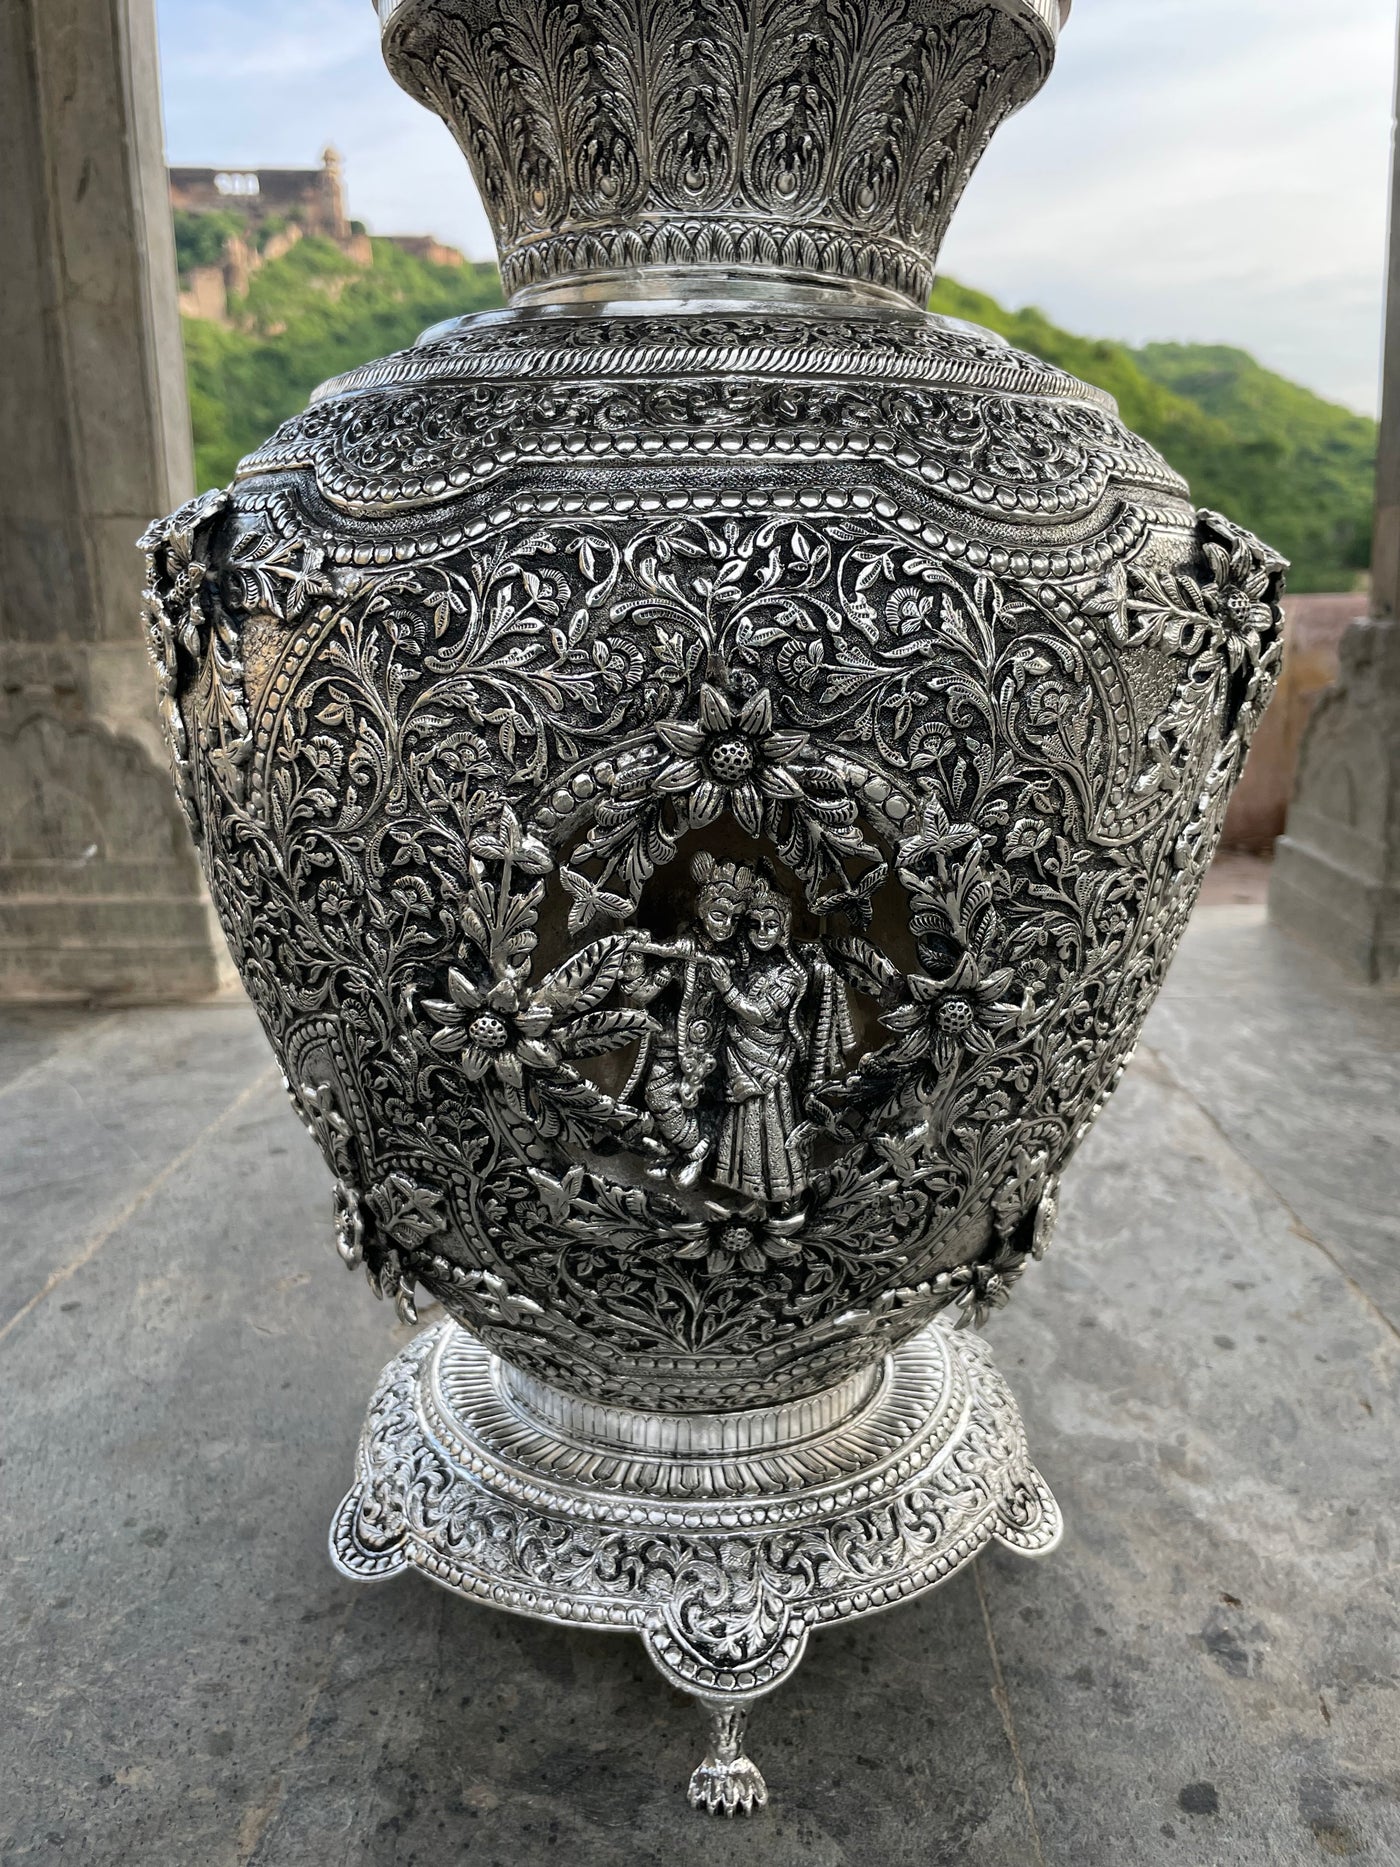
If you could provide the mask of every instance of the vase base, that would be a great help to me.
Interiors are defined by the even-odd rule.
[[[767,1805],[768,1793],[761,1773],[744,1752],[747,1717],[746,1707],[700,1702],[700,1708],[708,1720],[710,1741],[704,1757],[691,1776],[687,1796],[691,1807],[709,1814],[728,1817],[753,1815]]]
[[[744,1415],[668,1416],[589,1407],[527,1381],[453,1321],[429,1327],[386,1367],[372,1399],[359,1450],[357,1480],[335,1516],[329,1545],[335,1566],[352,1580],[379,1581],[413,1567],[461,1595],[553,1622],[637,1631],[664,1677],[699,1700],[719,1733],[691,1782],[691,1804],[718,1813],[749,1813],[767,1800],[761,1776],[742,1751],[743,1706],[777,1687],[800,1661],[812,1627],[878,1612],[945,1582],[994,1540],[1030,1557],[1049,1553],[1061,1536],[1060,1510],[1030,1460],[1018,1409],[980,1337],[935,1323],[894,1351],[874,1373],[814,1401]]]

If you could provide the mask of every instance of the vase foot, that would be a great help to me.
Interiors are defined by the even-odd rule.
[[[716,1816],[750,1815],[765,1807],[769,1797],[761,1772],[744,1751],[748,1713],[746,1707],[711,1703],[697,1701],[710,1726],[709,1744],[705,1756],[690,1778],[688,1796],[691,1807]]]
[[[454,1321],[427,1328],[383,1371],[359,1446],[357,1481],[337,1512],[330,1538],[332,1560],[345,1576],[368,1583],[414,1568],[461,1595],[552,1622],[636,1631],[665,1679],[700,1701],[712,1718],[712,1747],[690,1781],[691,1804],[722,1814],[747,1813],[767,1801],[762,1776],[742,1752],[744,1709],[780,1684],[800,1661],[812,1628],[884,1610],[947,1581],[993,1540],[1029,1557],[1048,1553],[1061,1537],[1060,1511],[1029,1457],[1019,1413],[981,1338],[934,1323],[844,1386],[782,1408],[703,1416],[644,1414],[584,1401],[547,1388],[502,1362]]]

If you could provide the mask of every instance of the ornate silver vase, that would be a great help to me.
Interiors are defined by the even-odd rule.
[[[1120,1076],[1193,903],[1278,659],[1282,561],[1221,517],[1194,511],[1182,480],[1118,422],[1111,399],[983,333],[922,312],[947,219],[990,135],[1048,76],[1066,0],[379,0],[392,73],[452,125],[495,223],[510,308],[432,330],[412,349],[328,383],[237,475],[148,533],[150,630],[179,785],[236,962],[334,1178],[338,1250],[411,1320],[420,1289],[447,1312],[385,1370],[331,1547],[346,1574],[373,1580],[415,1566],[462,1593],[548,1619],[639,1630],[658,1666],[713,1716],[691,1800],[730,1814],[766,1797],[742,1744],[744,1709],[793,1669],[813,1626],[885,1608],[948,1577],[993,1538],[1031,1555],[1055,1543],[1060,1519],[976,1329],[1050,1240],[1058,1175]]]

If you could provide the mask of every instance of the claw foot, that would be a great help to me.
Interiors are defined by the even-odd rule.
[[[701,1709],[711,1722],[710,1748],[690,1779],[688,1798],[692,1808],[727,1817],[752,1814],[767,1805],[768,1793],[759,1769],[743,1752],[747,1715],[745,1708],[718,1707],[701,1703]]]

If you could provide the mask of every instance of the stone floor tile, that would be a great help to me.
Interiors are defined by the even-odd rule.
[[[1192,929],[1139,1061],[1068,1178],[1060,1238],[994,1324],[993,1343],[1070,1524],[1064,1547],[1039,1565],[994,1555],[926,1601],[816,1636],[796,1678],[755,1714],[753,1739],[774,1803],[758,1822],[726,1828],[689,1814],[680,1794],[702,1732],[630,1637],[552,1628],[459,1602],[417,1578],[362,1589],[334,1575],[323,1547],[375,1373],[408,1334],[329,1251],[327,1177],[279,1087],[248,1009],[0,1017],[0,1179],[8,1230],[0,1344],[4,1415],[0,1468],[0,1861],[248,1867],[410,1867],[411,1863],[696,1867],[1289,1867],[1343,1857],[1374,1867],[1400,1863],[1400,1769],[1394,1504],[1400,1481],[1400,1340],[1390,1325],[1400,1022],[1278,947],[1248,911],[1218,910]]]
[[[1321,959],[1266,924],[1262,907],[1206,913],[1193,925],[1164,994],[1148,1023],[1145,1039],[1241,1154],[1262,1171],[1302,1225],[1336,1254],[1342,1266],[1400,1328],[1400,998],[1347,982]]]
[[[52,1276],[81,1257],[210,1126],[224,1117],[253,1082],[278,1080],[268,1047],[246,1002],[104,1014],[26,1012],[0,1020],[0,1200],[5,1233],[4,1278],[0,1285],[0,1333]],[[5,1062],[15,1032],[23,1069],[7,1070]],[[43,1042],[44,1018],[51,1020],[52,1042]]]
[[[1063,1551],[1034,1572],[995,1557],[983,1566],[992,1622],[1047,1861],[1085,1867],[1301,1863],[1341,1854],[1382,1867],[1400,1859],[1400,1590],[1390,1545],[1400,1470],[1400,1341],[1318,1247],[1296,1231],[1289,1211],[1188,1095],[1155,1070],[1148,1052],[1102,1121],[1070,1179],[1059,1239],[1041,1277],[999,1321],[993,1346],[1024,1406],[1041,1467],[1065,1509],[1069,1530]]]

